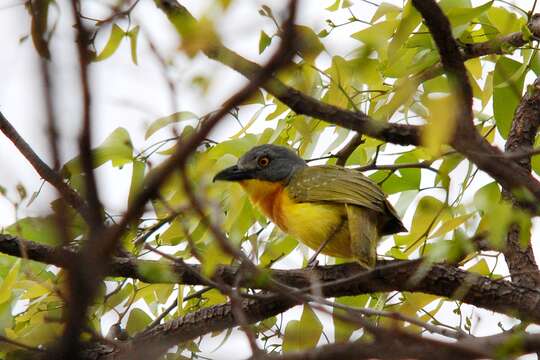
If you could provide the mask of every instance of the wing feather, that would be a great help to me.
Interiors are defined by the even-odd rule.
[[[380,224],[382,233],[384,235],[406,230],[402,224],[395,210],[387,200],[385,195],[379,186],[366,176],[355,170],[337,166],[327,165],[304,167],[295,173],[287,186],[290,195],[296,202],[327,202],[340,203],[359,206],[372,210],[383,215],[382,220]]]
[[[370,179],[361,173],[353,170],[341,167],[328,165],[304,167],[293,175],[287,187],[292,197],[299,202],[335,202],[356,205],[368,208],[380,212],[384,212],[385,208],[385,196],[381,189]]]

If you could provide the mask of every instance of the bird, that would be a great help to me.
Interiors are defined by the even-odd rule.
[[[236,165],[226,168],[215,175],[214,181],[226,181],[239,183],[248,195],[251,203],[282,230],[316,251],[308,262],[308,266],[317,264],[316,257],[321,253],[330,256],[354,260],[366,269],[371,269],[375,266],[377,258],[376,250],[377,244],[382,236],[401,232],[406,230],[396,211],[386,198],[385,194],[377,184],[357,170],[333,165],[324,165],[310,166],[289,147],[271,144],[264,144],[252,148],[239,158]]]

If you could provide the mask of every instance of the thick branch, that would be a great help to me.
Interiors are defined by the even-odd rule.
[[[373,359],[423,359],[428,360],[437,359],[441,360],[468,359],[486,358],[486,354],[478,351],[473,348],[468,348],[451,343],[437,341],[400,331],[386,330],[387,336],[383,337],[378,337],[371,342],[360,341],[343,343],[334,343],[322,346],[311,350],[300,352],[295,352],[279,355],[269,355],[263,358],[265,360],[331,360],[335,359],[346,360]]]
[[[505,147],[507,153],[525,152],[530,151],[533,147],[540,123],[540,78],[538,78],[523,97],[520,104],[516,110],[511,129]],[[530,238],[530,234],[526,237],[530,240],[524,244],[520,241],[520,233],[525,230],[521,230],[517,224],[512,224],[508,233],[506,246],[503,251],[513,281],[520,285],[536,288],[540,288],[540,274],[535,259]],[[516,162],[528,172],[531,172],[531,161],[530,156],[519,158]],[[503,189],[503,195],[506,199],[510,199],[514,205],[518,205],[516,199],[512,194],[510,189]]]
[[[418,261],[380,261],[376,270],[366,272],[355,263],[318,267],[314,269],[282,270],[271,270],[270,275],[278,281],[289,286],[301,289],[310,287],[314,278],[320,281],[324,296],[331,297],[362,294],[376,292],[403,291],[418,291],[463,301],[475,306],[540,323],[540,291],[520,286],[507,281],[491,279],[468,272],[448,264],[435,264],[425,267]],[[195,265],[137,260],[126,258],[113,258],[106,271],[108,276],[135,278],[147,283],[178,283],[192,285],[201,285],[201,278],[196,275],[200,270],[200,265]],[[63,267],[70,263],[77,256],[73,249],[57,248],[28,241],[9,235],[0,235],[0,252],[21,258],[25,253],[28,259]],[[229,285],[234,285],[237,277],[238,268],[231,266],[218,266],[213,278]],[[270,284],[262,282],[254,277],[252,273],[244,271],[241,286],[266,290],[271,288]],[[412,282],[419,269],[423,276]]]

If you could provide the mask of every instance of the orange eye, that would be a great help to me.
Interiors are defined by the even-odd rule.
[[[268,157],[264,156],[258,159],[258,165],[262,167],[266,167],[270,163],[270,159]]]

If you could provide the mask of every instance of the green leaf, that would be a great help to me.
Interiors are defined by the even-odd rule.
[[[487,263],[485,259],[482,259],[479,261],[474,265],[468,268],[467,271],[472,273],[476,273],[484,276],[488,276],[491,272]]]
[[[475,194],[474,197],[474,201],[476,208],[485,212],[489,212],[493,204],[497,204],[500,200],[501,196],[500,188],[496,182],[492,182],[480,188]]]
[[[99,55],[94,58],[94,61],[100,61],[104,60],[108,58],[114,54],[118,48],[122,39],[127,35],[122,28],[115,24],[113,24],[109,38],[105,46]]]
[[[309,305],[304,305],[303,312],[300,320],[295,320],[289,321],[286,327],[283,340],[283,351],[288,352],[312,348],[316,346],[322,333],[323,326],[318,318]]]
[[[526,24],[526,18],[522,17],[518,17],[515,13],[505,8],[499,7],[491,7],[487,12],[487,16],[491,25],[495,27],[501,34],[507,34],[513,32],[517,32],[521,30],[522,25]]]
[[[420,24],[421,20],[421,16],[411,3],[413,2],[409,0],[405,6],[403,10],[401,19],[399,23],[391,41],[388,47],[388,56],[393,57],[396,53],[398,49],[402,48],[405,42],[408,38],[412,31]]]
[[[147,325],[151,323],[152,320],[148,314],[139,308],[135,308],[130,312],[126,327],[127,332],[131,336],[144,329]]]
[[[173,283],[178,280],[178,276],[174,272],[169,264],[165,262],[157,261],[139,261],[137,270],[141,277],[151,283],[155,283],[159,282],[164,283]]]
[[[11,299],[13,291],[13,288],[18,276],[20,267],[20,259],[18,259],[8,273],[6,277],[5,277],[0,285],[0,304],[4,303]]]
[[[53,245],[55,246],[61,244],[61,237],[58,231],[57,224],[53,216],[46,217],[26,217],[7,227],[5,231],[10,234],[20,237],[24,239],[37,242],[42,244]]]
[[[506,139],[509,133],[514,113],[521,99],[524,81],[526,73],[522,63],[516,61],[506,57],[500,57],[495,66],[493,81],[494,92],[493,93],[493,111],[499,133]]]
[[[336,314],[346,315],[345,311],[334,306],[333,311],[333,316],[334,330],[335,338],[336,342],[344,342],[348,341],[353,332],[360,327],[358,324],[351,322],[341,320]],[[360,308],[365,306],[370,296],[366,294],[365,295],[340,297],[335,299],[335,303],[336,303],[352,307]]]
[[[445,234],[451,231],[452,231],[464,223],[474,214],[473,213],[471,213],[453,218],[452,218],[443,223],[429,238],[435,238]]]
[[[92,150],[93,167],[96,168],[104,164],[109,161],[111,161],[113,167],[119,167],[133,160],[133,149],[131,140],[129,134],[126,129],[119,127],[112,132],[104,141],[100,146]],[[73,177],[73,175],[81,174],[82,170],[80,161],[80,157],[76,157],[65,164],[62,171],[68,179]]]
[[[198,117],[197,115],[191,112],[187,111],[180,111],[165,117],[159,118],[151,123],[145,134],[145,139],[147,139],[159,130],[168,125],[179,122],[193,119],[197,119]]]
[[[146,166],[145,162],[138,160],[134,160],[132,164],[132,172],[130,188],[128,198],[128,207],[130,207],[136,197],[142,189],[144,182],[144,175]]]
[[[448,10],[447,16],[450,21],[452,28],[452,33],[455,38],[459,38],[469,26],[471,21],[480,16],[490,9],[494,1],[489,1],[484,4],[474,8],[468,7],[453,7]]]
[[[130,40],[131,56],[133,62],[136,66],[138,64],[137,55],[137,41],[139,33],[140,27],[141,26],[136,26],[126,34],[128,36]]]
[[[388,41],[394,33],[396,27],[398,23],[396,20],[388,20],[381,22],[377,23],[351,35],[351,37],[362,42],[369,48],[374,49],[379,53],[381,62],[387,59],[387,45]]]
[[[297,240],[291,236],[285,236],[273,241],[267,242],[263,253],[260,258],[260,267],[267,267],[282,258],[286,256],[295,249],[298,244]]]
[[[259,45],[259,54],[263,53],[266,48],[271,44],[272,38],[269,36],[263,31],[260,32]]]
[[[439,156],[444,149],[443,145],[448,143],[453,137],[455,129],[455,110],[457,106],[454,96],[449,95],[449,96],[433,98],[425,97],[423,103],[428,108],[429,112],[428,120],[421,135],[422,144],[425,146],[429,154],[435,157]]]
[[[418,241],[426,238],[430,234],[440,221],[445,219],[446,216],[444,210],[440,216],[439,214],[444,207],[444,203],[437,199],[431,196],[425,196],[419,201],[411,223],[412,226],[408,235],[398,235],[394,236],[396,245],[407,247],[406,255],[407,255],[413,252],[418,246],[422,245],[423,241]],[[436,218],[437,214],[440,217]]]
[[[381,18],[385,16],[387,20],[394,19],[402,13],[402,8],[399,7],[395,5],[386,2],[382,2],[378,7],[371,20],[372,25],[373,24],[375,23]]]
[[[296,46],[301,55],[306,61],[310,62],[314,61],[317,56],[326,49],[315,32],[310,27],[306,26],[299,25],[295,25],[296,39]]]

